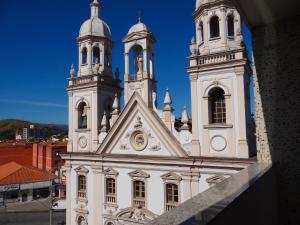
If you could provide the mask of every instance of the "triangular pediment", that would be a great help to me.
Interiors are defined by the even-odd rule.
[[[77,167],[75,170],[77,173],[88,173],[89,171],[86,167],[82,166]]]
[[[148,108],[138,93],[134,91],[134,93],[117,120],[106,137],[98,150],[98,154],[138,155],[175,157],[187,157],[187,154],[181,146],[181,145],[176,138],[168,129],[153,109]]]
[[[136,32],[128,34],[127,36],[123,38],[123,42],[128,42],[141,39],[146,38],[150,39],[151,40],[154,42],[156,41],[155,38],[152,33],[144,31],[140,32]]]
[[[149,178],[150,176],[149,174],[139,169],[134,171],[133,171],[127,174],[132,177],[136,177]]]
[[[115,169],[111,168],[108,168],[104,170],[103,173],[107,175],[112,175],[117,176],[118,174],[118,173]]]
[[[169,172],[169,173],[163,175],[160,177],[164,180],[175,180],[179,181],[182,180],[182,177],[177,174],[173,172]]]

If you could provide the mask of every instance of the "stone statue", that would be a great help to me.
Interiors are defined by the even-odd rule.
[[[72,64],[70,70],[70,75],[71,77],[75,77],[75,71],[74,64]]]
[[[136,61],[136,72],[137,80],[138,80],[142,79],[143,71],[143,58],[141,56],[137,56]]]
[[[131,217],[131,218],[136,220],[138,221],[142,221],[146,219],[145,216],[144,211],[143,213],[142,208],[140,205],[138,208],[134,209],[133,213]]]
[[[99,72],[100,74],[100,69],[99,71],[100,67],[99,58],[97,58],[96,61],[94,68],[94,72],[98,74]]]
[[[82,121],[81,119],[82,123],[81,126],[83,127],[87,127],[87,106],[84,106],[81,117]]]

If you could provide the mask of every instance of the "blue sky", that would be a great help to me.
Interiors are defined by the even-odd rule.
[[[90,10],[89,5],[92,0],[28,0],[24,1],[18,0],[0,0],[0,22],[1,30],[0,41],[1,45],[0,64],[0,102],[2,106],[0,112],[0,119],[9,118],[16,118],[43,123],[67,124],[67,97],[65,89],[70,66],[73,62],[77,65],[78,50],[76,44],[76,40],[81,24],[90,17]],[[195,31],[192,15],[195,5],[195,0],[180,1],[142,0],[101,0],[101,18],[107,22],[111,29],[115,45],[113,53],[113,67],[120,66],[121,76],[124,70],[123,49],[122,39],[126,34],[131,26],[137,22],[138,11],[142,11],[142,20],[156,36],[157,42],[155,49],[155,71],[158,82],[158,102],[161,107],[166,87],[170,88],[173,99],[175,112],[178,116],[181,112],[185,103],[190,107],[190,93],[188,75],[185,68],[188,64],[187,57],[189,53],[189,43]]]

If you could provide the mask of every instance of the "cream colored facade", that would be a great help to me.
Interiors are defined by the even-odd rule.
[[[66,225],[99,224],[103,225],[144,224],[188,199],[246,167],[251,163],[247,135],[247,122],[250,118],[247,83],[249,79],[247,61],[243,53],[245,49],[241,47],[240,19],[235,9],[225,1],[204,2],[198,5],[195,14],[197,38],[192,40],[189,72],[191,83],[192,109],[192,121],[189,117],[186,106],[178,120],[173,113],[171,93],[167,90],[165,96],[163,109],[156,108],[156,77],[154,71],[154,51],[155,37],[141,21],[131,27],[128,33],[123,39],[125,68],[124,81],[124,98],[125,106],[121,111],[119,102],[122,90],[120,86],[119,72],[112,73],[112,51],[113,43],[108,25],[98,17],[99,3],[95,0],[91,4],[91,18],[82,25],[77,41],[79,50],[79,65],[77,74],[72,66],[67,90],[69,97],[69,134],[68,153],[63,156],[66,161],[67,202]],[[225,19],[227,10],[234,14],[234,36],[229,39],[225,34],[225,22],[219,25],[220,37],[210,41],[206,36],[207,25],[203,25],[204,35],[199,33],[198,25],[200,20],[208,21],[211,13]],[[210,96],[215,89],[220,87],[219,95]]]

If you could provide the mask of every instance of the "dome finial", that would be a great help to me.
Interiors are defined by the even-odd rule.
[[[142,11],[140,9],[138,12],[138,23],[141,23],[141,19]]]
[[[98,1],[99,0],[92,0],[94,1],[90,4],[91,10],[91,17],[99,17],[99,5],[100,5]]]

